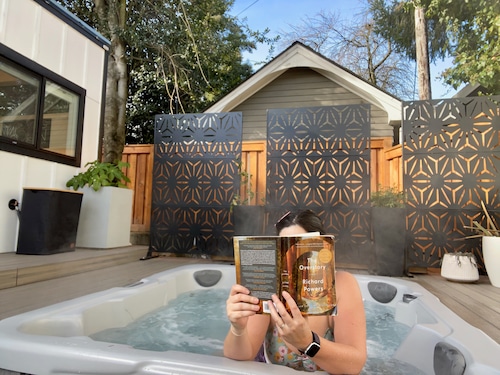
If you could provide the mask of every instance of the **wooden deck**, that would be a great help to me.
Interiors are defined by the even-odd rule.
[[[418,283],[430,292],[439,298],[441,302],[468,323],[480,329],[500,344],[500,289],[491,285],[487,276],[480,276],[480,281],[473,283],[461,283],[448,281],[440,276],[440,269],[430,269],[428,273],[415,275],[410,280]]]
[[[13,253],[0,254],[0,319],[77,297],[114,287],[126,286],[152,274],[183,265],[214,262],[206,259],[167,256],[145,260],[141,260],[147,253],[147,246],[132,246],[125,248],[106,250],[91,250],[79,249],[75,252],[49,255],[21,255]],[[447,281],[440,276],[439,270],[434,269],[425,274],[418,274],[406,279],[418,283],[435,295],[449,308],[467,322],[480,329],[500,344],[500,288],[493,287],[486,276],[481,276],[478,283],[458,283]]]
[[[9,288],[57,278],[128,263],[139,259],[147,254],[147,247],[143,246],[131,246],[124,249],[95,250],[91,249],[78,249],[77,251],[48,255],[26,255],[14,253],[4,253],[0,254],[0,289]]]

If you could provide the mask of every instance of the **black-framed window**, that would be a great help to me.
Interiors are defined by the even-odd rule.
[[[80,166],[83,123],[83,113],[86,90],[4,46],[0,44],[0,150],[76,166]]]

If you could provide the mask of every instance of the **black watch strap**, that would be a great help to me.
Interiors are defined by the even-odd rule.
[[[303,351],[299,349],[299,352],[306,355],[311,358],[315,356],[320,349],[320,341],[318,335],[314,332],[312,332],[312,341],[307,348]]]

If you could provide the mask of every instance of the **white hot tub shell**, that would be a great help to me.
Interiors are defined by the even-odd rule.
[[[173,351],[158,352],[135,349],[129,346],[92,340],[89,335],[109,328],[125,326],[145,314],[163,306],[182,293],[202,288],[230,288],[235,281],[235,266],[223,264],[208,265],[204,264],[181,267],[156,274],[128,287],[111,289],[22,314],[0,321],[0,369],[27,374],[170,374],[296,374],[295,370],[284,367],[255,362],[240,362],[221,357]],[[484,333],[468,324],[446,307],[433,295],[416,283],[404,280],[373,276],[356,275],[365,299],[395,307],[396,320],[411,327],[410,332],[394,355],[395,359],[408,363],[431,375],[441,373],[439,369],[455,365],[451,361],[457,360],[465,369],[461,374],[500,374],[500,345]]]

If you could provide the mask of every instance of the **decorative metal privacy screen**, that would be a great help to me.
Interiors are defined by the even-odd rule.
[[[238,169],[235,161],[241,154],[242,113],[166,115],[158,115],[155,119],[155,156],[153,173],[152,211],[150,236],[151,246],[150,251],[186,254],[233,256],[232,247],[233,225],[230,218],[230,203],[235,190],[239,189]]]
[[[463,251],[472,251],[483,265],[479,239],[464,239],[474,233],[470,230],[463,227],[472,225],[472,220],[477,220],[484,223],[480,202],[484,201],[489,211],[497,216],[500,211],[500,199],[499,195],[500,183],[500,149],[499,144],[500,116],[499,97],[476,97],[468,98],[426,101],[405,102],[403,106],[403,132],[405,144],[403,150],[404,176],[404,186],[410,200],[407,221],[408,247],[408,266],[439,267],[443,253]]]
[[[325,223],[327,233],[336,235],[336,256],[339,261],[367,265],[370,260],[370,205],[369,201],[370,185],[370,105],[350,105],[344,106],[268,110],[267,206],[271,224],[289,209],[309,208],[318,213]]]

